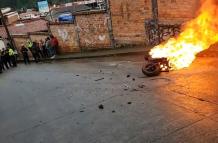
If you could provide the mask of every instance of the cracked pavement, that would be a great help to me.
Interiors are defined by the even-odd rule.
[[[218,70],[218,58],[201,57],[194,62],[191,67],[182,70],[163,73],[160,76],[151,78],[145,77],[141,72],[141,66],[143,63],[143,55],[135,55],[133,56],[119,56],[103,58],[77,60],[35,64],[27,66],[21,64],[18,68],[10,70],[0,75],[0,142],[3,143],[176,143],[218,143],[218,96],[217,92]],[[104,109],[97,108],[102,104]]]

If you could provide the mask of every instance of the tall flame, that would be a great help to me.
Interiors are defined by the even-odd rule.
[[[212,45],[218,42],[218,4],[217,0],[204,0],[199,10],[199,15],[194,19],[190,21],[185,24],[182,31],[177,38],[173,38],[169,39],[166,43],[162,44],[159,45],[153,48],[150,52],[151,57],[154,58],[163,58],[163,57],[167,58],[173,70],[174,69],[181,69],[187,67],[189,67],[195,59],[197,54],[202,51],[207,49]]]

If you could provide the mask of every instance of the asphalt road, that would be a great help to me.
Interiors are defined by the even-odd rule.
[[[183,70],[175,71],[168,73],[162,73],[160,77],[148,78],[141,73],[141,66],[143,62],[143,56],[137,56],[114,57],[66,61],[48,63],[34,64],[27,66],[21,64],[18,68],[10,70],[0,75],[0,143],[218,143],[218,73],[218,58],[198,58],[191,67]],[[103,105],[103,109],[99,109],[99,105]]]

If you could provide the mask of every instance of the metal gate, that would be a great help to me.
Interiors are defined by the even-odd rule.
[[[145,21],[145,27],[148,43],[149,46],[154,46],[159,44],[167,40],[171,37],[175,37],[176,36],[180,33],[181,25],[179,24],[164,24],[159,22],[158,15],[158,4],[157,0],[152,0],[152,19],[150,20]]]

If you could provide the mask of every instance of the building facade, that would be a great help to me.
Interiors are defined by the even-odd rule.
[[[199,0],[133,0],[110,0],[111,20],[112,18],[113,32],[115,41],[119,44],[119,43],[146,44],[146,36],[145,22],[154,18],[156,12],[159,23],[169,24],[173,25],[174,24],[180,24],[189,20],[195,17],[196,12],[199,6]]]

